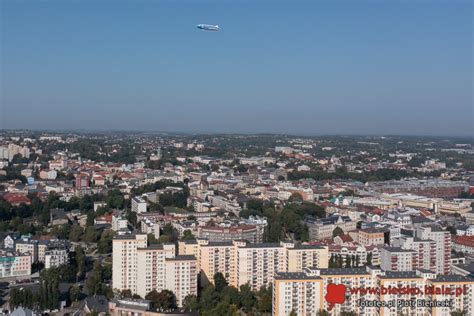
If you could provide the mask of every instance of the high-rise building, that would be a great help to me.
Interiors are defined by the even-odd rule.
[[[230,285],[237,287],[248,283],[253,290],[258,290],[263,286],[269,286],[273,280],[274,275],[278,272],[286,272],[290,271],[299,272],[308,267],[315,267],[326,268],[328,264],[328,247],[301,245],[296,245],[292,242],[270,243],[250,243],[240,240],[221,242],[213,242],[202,238],[196,241],[183,241],[179,243],[180,254],[193,255],[197,256],[197,272],[200,272],[201,284],[213,283],[213,278],[216,273],[222,273]]]
[[[429,270],[436,271],[436,243],[432,240],[424,240],[416,237],[408,236],[402,236],[394,241],[394,246],[409,250],[413,250],[417,253],[417,257],[416,268]]]
[[[455,275],[438,275],[433,272],[424,270],[408,271],[385,271],[369,266],[365,268],[331,269],[322,269],[308,268],[301,272],[294,272],[278,273],[275,277],[273,285],[273,316],[286,316],[293,312],[300,316],[317,316],[322,310],[329,311],[329,315],[340,315],[344,312],[351,312],[358,315],[371,316],[383,315],[387,316],[408,315],[448,315],[453,311],[462,311],[467,315],[474,315],[474,282],[472,278]],[[327,299],[328,286],[335,286],[343,290],[342,296],[337,299],[337,303]],[[442,302],[451,302],[447,305]]]
[[[128,289],[144,298],[150,292],[154,290],[158,292],[167,289],[175,293],[179,307],[187,295],[197,295],[197,285],[196,258],[193,256],[176,256],[175,244],[158,244],[147,246],[147,234],[128,234],[116,236],[113,240],[113,262],[112,281],[114,289],[123,290]]]
[[[435,272],[438,274],[450,274],[451,246],[451,236],[450,232],[442,229],[441,227],[433,225],[428,225],[426,226],[417,227],[416,233],[416,237],[425,240],[433,240],[436,246],[435,251]]]
[[[398,247],[383,247],[380,252],[381,258],[381,269],[388,271],[412,271],[416,269],[418,261],[417,254],[414,250],[409,250]]]
[[[137,264],[138,257],[137,253],[138,248],[147,248],[147,234],[136,234],[134,235],[122,235],[116,236],[113,240],[113,287],[121,290],[124,289],[130,289],[133,293],[137,293],[137,272],[138,262]]]
[[[176,297],[176,302],[178,306],[182,306],[185,298],[190,294],[197,295],[197,272],[196,267],[197,263],[195,257],[191,255],[179,255],[173,258],[165,258],[166,270],[166,288],[174,293]]]

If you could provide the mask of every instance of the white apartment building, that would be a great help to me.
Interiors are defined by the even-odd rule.
[[[417,254],[414,250],[409,250],[403,249],[399,247],[383,247],[380,252],[381,260],[381,268],[386,271],[412,271],[416,269],[418,259]]]
[[[69,263],[69,255],[67,250],[65,249],[57,249],[53,250],[49,250],[45,252],[44,260],[45,264],[45,268],[48,269],[53,267],[57,267],[61,265]]]
[[[434,271],[436,270],[436,243],[431,240],[424,240],[416,237],[406,236],[402,236],[393,241],[393,246],[397,247],[401,247],[402,249],[413,250],[416,252],[417,256],[416,269],[424,269]]]
[[[173,291],[177,298],[178,307],[180,306],[186,296],[192,294],[197,295],[197,286],[196,259],[192,256],[176,256],[175,244],[158,244],[147,246],[147,234],[129,234],[116,236],[113,240],[113,253],[112,280],[113,288],[120,290],[130,289],[132,292],[144,297],[150,292],[154,290],[159,292],[165,289]]]
[[[226,278],[230,285],[237,287],[248,283],[255,292],[262,286],[267,286],[271,284],[275,273],[292,271],[299,272],[308,267],[320,267],[324,268],[328,266],[328,248],[324,247],[304,245],[296,245],[292,242],[270,243],[250,243],[238,240],[222,242],[214,242],[204,239],[200,239],[196,241],[184,241],[179,243],[180,254],[197,256],[197,267],[200,272],[202,284],[212,283],[214,275],[219,272]]]
[[[185,298],[189,295],[197,295],[197,270],[196,268],[197,262],[195,257],[191,255],[185,255],[165,259],[166,269],[166,288],[175,294],[177,306],[182,306]]]
[[[474,315],[474,279],[456,275],[438,275],[432,272],[424,270],[397,272],[384,271],[371,266],[364,268],[334,269],[323,269],[307,268],[303,272],[279,273],[275,276],[273,287],[273,316],[287,316],[293,311],[299,316],[318,316],[320,311],[325,310],[332,316],[340,315],[344,312],[352,312],[362,316],[391,316],[406,315],[415,316],[434,315],[438,316],[447,315],[456,310],[464,311],[466,315]],[[344,285],[346,290],[343,302],[334,304],[331,309],[329,303],[325,298],[329,285]],[[452,302],[450,307],[425,306],[434,300],[441,302],[447,300]],[[449,288],[452,294],[446,294],[447,291],[431,293],[425,291],[427,287],[433,289]],[[411,290],[397,293],[382,291],[390,288],[407,289]],[[381,306],[360,306],[361,302],[375,302]],[[372,289],[376,291],[361,292],[360,289]],[[465,290],[461,294],[455,295],[456,291],[461,289]],[[410,301],[415,301],[415,306],[409,306]],[[416,290],[421,290],[417,295],[413,294]]]
[[[113,288],[121,290],[126,289],[130,289],[133,293],[137,293],[137,274],[138,262],[137,248],[147,248],[147,234],[136,234],[134,235],[126,235],[116,236],[113,240],[113,263],[112,267],[113,275]]]
[[[446,231],[436,226],[427,226],[417,227],[416,232],[416,237],[425,240],[430,240],[434,241],[436,245],[435,254],[435,272],[439,274],[450,274],[451,246],[451,235],[449,231]]]
[[[141,224],[141,232],[144,233],[148,234],[152,234],[158,239],[160,235],[160,223],[158,222],[154,222],[151,220],[147,218],[145,218],[140,222]]]
[[[122,215],[112,215],[112,219],[111,226],[113,231],[117,231],[128,228],[128,220]]]
[[[132,212],[134,212],[138,214],[147,212],[147,204],[145,200],[141,197],[139,196],[135,196],[137,197],[133,197],[131,203],[131,208]]]

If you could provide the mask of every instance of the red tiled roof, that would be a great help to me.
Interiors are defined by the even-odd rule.
[[[22,204],[22,203],[26,204],[30,204],[31,202],[31,200],[26,196],[21,194],[15,193],[8,193],[3,196],[3,197],[8,203],[13,204]]]
[[[457,244],[469,247],[474,248],[474,236],[456,236],[455,238],[454,236],[453,242]]]
[[[343,242],[352,242],[353,240],[353,239],[350,235],[346,234],[341,235],[339,236]]]

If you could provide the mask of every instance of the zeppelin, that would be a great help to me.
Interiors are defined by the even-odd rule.
[[[199,24],[197,26],[198,29],[209,31],[219,31],[220,29],[218,25]]]

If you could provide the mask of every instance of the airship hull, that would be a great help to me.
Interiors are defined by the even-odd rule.
[[[204,24],[201,24],[197,25],[197,28],[202,30],[209,31],[219,31],[220,29],[218,25],[210,25]]]

